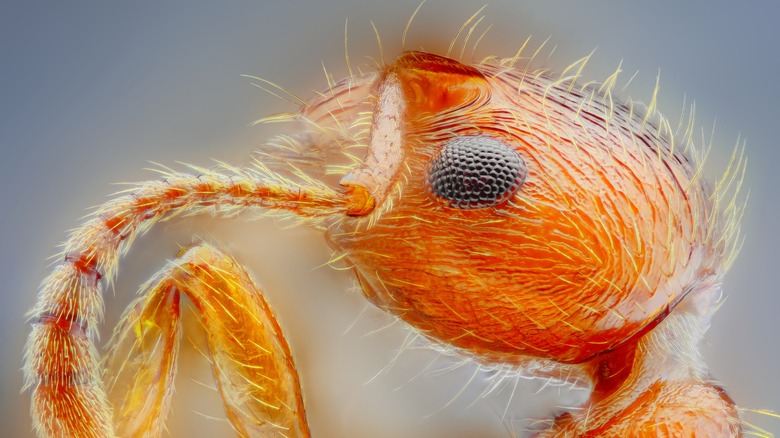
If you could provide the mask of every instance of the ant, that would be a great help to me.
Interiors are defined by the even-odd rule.
[[[531,375],[591,386],[592,394],[582,410],[565,413],[539,426],[538,436],[676,434],[738,435],[743,427],[733,401],[711,378],[696,349],[719,302],[721,277],[737,255],[740,213],[739,190],[746,162],[739,152],[721,181],[711,186],[702,177],[703,152],[695,146],[691,126],[676,130],[654,110],[615,101],[613,76],[599,84],[579,84],[577,64],[559,77],[530,69],[524,57],[488,58],[472,65],[434,53],[407,51],[374,72],[351,74],[302,104],[298,113],[271,116],[264,121],[292,121],[304,126],[297,135],[277,137],[250,167],[239,168],[223,164],[211,169],[167,170],[159,180],[144,183],[109,201],[69,237],[60,262],[44,282],[34,312],[35,323],[26,350],[25,373],[33,393],[35,425],[40,436],[97,436],[159,434],[164,424],[177,357],[180,295],[185,294],[195,305],[206,327],[214,371],[230,422],[242,436],[274,431],[295,436],[309,436],[302,393],[290,349],[270,307],[239,263],[219,249],[205,244],[186,249],[143,288],[143,296],[128,309],[117,331],[111,358],[117,371],[107,394],[93,338],[102,315],[102,288],[115,277],[118,258],[155,223],[180,214],[216,213],[230,215],[246,209],[264,209],[322,231],[336,253],[333,263],[353,271],[368,301],[401,319],[424,335],[484,364],[507,363]],[[112,420],[109,398],[116,401]]]

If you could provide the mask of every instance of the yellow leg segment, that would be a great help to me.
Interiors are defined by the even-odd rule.
[[[195,305],[205,328],[216,382],[225,407],[227,417],[240,436],[309,437],[310,433],[306,420],[299,380],[287,342],[272,312],[254,283],[236,261],[214,247],[204,244],[187,250],[150,281],[141,292],[145,295],[126,314],[118,329],[108,368],[117,374],[112,380],[109,396],[115,407],[115,422],[119,436],[158,436],[169,407],[175,369],[179,327],[179,294],[184,293]]]

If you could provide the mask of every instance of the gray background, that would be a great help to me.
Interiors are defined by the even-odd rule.
[[[377,23],[388,56],[399,53],[402,29],[418,1],[270,2],[266,1],[206,2],[5,2],[0,3],[0,249],[0,334],[0,422],[3,436],[31,436],[27,394],[20,394],[21,349],[29,328],[23,315],[32,305],[38,282],[46,275],[47,258],[89,207],[103,202],[115,182],[151,179],[148,161],[174,165],[177,160],[207,166],[212,158],[238,164],[245,163],[253,148],[279,128],[248,128],[253,118],[294,108],[252,87],[240,74],[255,74],[274,81],[305,97],[324,86],[322,61],[336,77],[347,74],[343,56],[344,19],[349,18],[352,61],[367,64],[365,55],[378,55],[369,19]],[[478,53],[510,56],[529,34],[537,44],[549,36],[556,53],[544,64],[559,70],[598,47],[584,77],[602,80],[623,59],[624,80],[640,71],[626,93],[648,101],[659,67],[661,71],[660,109],[675,119],[685,95],[697,102],[699,124],[708,132],[716,119],[715,154],[708,170],[716,177],[740,133],[748,140],[750,205],[743,225],[746,236],[743,252],[724,283],[728,299],[717,315],[703,348],[714,373],[743,407],[780,410],[780,368],[777,275],[780,262],[778,226],[779,153],[776,144],[780,103],[777,10],[744,6],[732,1],[653,2],[581,1],[492,1],[485,22],[495,24]],[[540,382],[520,382],[509,407],[518,422],[500,421],[512,388],[475,402],[485,385],[481,374],[447,407],[475,370],[468,364],[440,373],[422,370],[437,355],[430,351],[407,351],[385,372],[407,333],[375,310],[368,309],[346,333],[365,305],[345,274],[315,267],[327,260],[328,249],[317,235],[302,229],[281,230],[271,222],[206,219],[173,221],[154,228],[122,263],[115,293],[107,293],[109,321],[114,321],[137,287],[195,235],[223,243],[247,263],[253,275],[263,282],[295,349],[303,378],[315,437],[359,436],[392,437],[404,436],[499,437],[522,432],[525,417],[543,417],[551,407],[573,397],[564,389],[547,389],[536,395]],[[170,431],[173,436],[223,436],[228,429],[223,421],[204,418],[221,414],[215,393],[191,381],[208,382],[208,369],[192,365],[181,371]],[[409,47],[443,51],[459,27],[482,3],[428,1],[409,33]],[[780,431],[780,421],[749,414],[748,419],[772,431]],[[450,366],[453,359],[437,359],[432,370]],[[192,348],[184,348],[185,359],[199,356]]]

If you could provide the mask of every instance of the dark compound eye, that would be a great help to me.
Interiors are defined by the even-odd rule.
[[[430,189],[437,197],[448,202],[451,207],[466,209],[473,209],[491,207],[506,201],[521,187],[527,175],[527,169],[524,161],[516,151],[499,140],[484,136],[462,136],[445,143],[441,151],[431,162],[428,176]]]

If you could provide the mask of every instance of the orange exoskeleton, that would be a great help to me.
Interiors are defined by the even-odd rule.
[[[167,173],[161,180],[145,183],[106,203],[67,240],[62,261],[42,284],[25,358],[25,375],[32,392],[35,427],[39,436],[140,436],[160,434],[169,406],[178,343],[180,294],[186,294],[197,308],[206,328],[214,372],[229,420],[241,436],[310,436],[293,357],[273,313],[237,261],[205,244],[186,251],[143,288],[143,296],[128,310],[115,336],[109,391],[104,387],[101,362],[93,340],[103,310],[102,287],[115,276],[118,257],[151,225],[180,213],[231,213],[248,208],[271,210],[322,230],[338,259],[354,272],[367,299],[428,337],[484,364],[507,363],[526,375],[565,380],[591,386],[592,394],[581,410],[566,413],[539,426],[538,436],[738,436],[743,429],[734,402],[711,378],[696,348],[719,301],[720,281],[736,253],[741,209],[736,203],[745,162],[738,153],[720,183],[711,186],[701,177],[702,154],[693,144],[690,125],[678,132],[653,109],[613,101],[611,79],[599,85],[578,85],[576,75],[559,78],[531,70],[514,59],[488,58],[472,66],[432,53],[410,51],[374,72],[350,75],[303,105],[297,114],[268,117],[299,122],[301,130],[295,137],[279,137],[251,168],[219,167]]]

